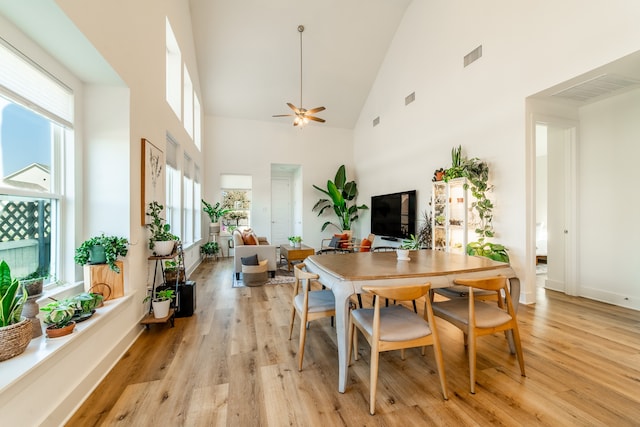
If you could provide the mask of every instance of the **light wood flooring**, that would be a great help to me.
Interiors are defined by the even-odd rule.
[[[193,317],[176,319],[175,326],[155,325],[145,331],[69,422],[69,426],[345,426],[475,426],[479,425],[614,426],[640,426],[640,313],[581,298],[570,297],[539,288],[538,303],[531,306],[520,305],[519,318],[527,377],[521,377],[515,356],[510,355],[503,333],[479,338],[476,395],[469,394],[468,365],[461,332],[443,320],[438,323],[444,354],[450,400],[442,400],[432,349],[421,357],[419,349],[408,350],[404,362],[397,351],[382,354],[375,416],[368,415],[369,377],[369,348],[364,339],[360,340],[360,360],[350,366],[346,394],[337,392],[337,351],[334,331],[328,318],[312,323],[308,332],[303,372],[296,371],[297,323],[292,341],[288,340],[291,285],[272,285],[254,288],[232,288],[232,267],[230,259],[204,262],[190,279],[197,281],[197,310]]]

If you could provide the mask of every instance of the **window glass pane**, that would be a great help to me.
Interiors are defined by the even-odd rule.
[[[0,96],[0,167],[1,187],[32,192],[51,192],[52,174],[52,156],[54,127],[59,127],[40,115]]]
[[[30,278],[41,277],[56,273],[52,267],[51,249],[52,245],[52,230],[54,225],[52,219],[52,213],[56,208],[57,202],[53,199],[9,196],[0,194],[0,257],[10,265],[12,277],[21,278],[34,276]]]
[[[193,87],[189,72],[186,66],[184,66],[184,86],[183,90],[184,102],[183,112],[184,122],[183,124],[185,129],[192,139],[194,134],[193,131],[194,124],[193,119]]]
[[[194,94],[194,134],[193,138],[195,144],[198,149],[201,149],[201,108],[199,98]]]
[[[182,87],[181,80],[181,72],[182,68],[181,57],[181,53],[176,39],[167,17],[166,22],[166,100],[179,119],[181,119],[181,91]]]
[[[250,227],[250,210],[251,190],[242,190],[222,189],[222,196],[223,199],[222,204],[223,208],[231,210],[223,217],[222,226],[222,230],[226,232],[231,232],[236,228],[240,228],[242,229]]]
[[[193,182],[190,178],[185,176],[184,179],[184,186],[183,190],[184,194],[184,234],[182,237],[183,242],[187,245],[194,241],[193,236]]]
[[[173,234],[180,236],[181,235],[180,198],[180,178],[179,171],[178,171],[167,164],[166,171],[166,205],[165,209],[166,219],[166,223],[170,225],[170,229]]]

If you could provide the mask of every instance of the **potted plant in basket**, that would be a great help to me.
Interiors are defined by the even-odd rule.
[[[151,249],[156,256],[164,256],[172,254],[176,242],[179,238],[170,232],[170,224],[165,224],[165,219],[159,216],[165,207],[154,200],[153,202],[149,203],[149,210],[146,214],[152,217],[152,222],[146,226],[151,230],[151,235],[149,241],[149,249]]]
[[[108,236],[103,233],[101,235],[92,237],[84,241],[76,250],[74,260],[78,265],[93,264],[108,264],[110,269],[117,273],[120,273],[120,269],[115,263],[118,257],[123,257],[127,255],[128,251],[128,242],[127,238],[115,236]]]
[[[32,325],[30,320],[21,316],[22,308],[28,297],[27,293],[23,285],[16,279],[11,277],[10,267],[3,259],[0,263],[0,361],[12,358],[24,352],[32,337],[33,332]]]
[[[222,205],[218,202],[214,205],[212,205],[203,199],[201,199],[203,206],[203,212],[207,213],[210,218],[210,231],[217,234],[220,230],[220,219],[231,210],[220,206]]]
[[[155,318],[163,318],[168,316],[171,302],[174,297],[175,293],[174,289],[166,289],[162,290],[156,290],[155,295],[153,298],[149,295],[142,301],[145,302],[151,300],[153,312]]]
[[[72,333],[76,323],[73,319],[73,317],[76,311],[76,305],[73,301],[67,300],[62,300],[58,301],[53,301],[40,308],[41,311],[45,312],[44,322],[48,325],[46,329],[46,335],[50,338],[55,338],[64,336]]]

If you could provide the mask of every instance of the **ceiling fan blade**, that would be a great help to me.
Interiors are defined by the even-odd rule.
[[[324,119],[312,116],[306,115],[308,116],[305,116],[307,119],[312,120],[319,122],[323,122],[321,123],[327,122]]]
[[[294,115],[288,114],[281,114],[279,115],[274,115],[271,117],[289,117]]]
[[[311,114],[319,112],[325,110],[325,107],[323,106],[321,107],[319,107],[311,109],[306,111],[306,113],[311,113]]]
[[[287,104],[296,114],[300,113],[300,110],[292,104],[291,103],[287,103]]]

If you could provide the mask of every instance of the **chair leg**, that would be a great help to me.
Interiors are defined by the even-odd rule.
[[[446,383],[446,378],[444,366],[444,362],[441,348],[439,338],[437,335],[434,335],[433,347],[434,349],[434,354],[436,361],[439,377],[444,400],[448,400],[448,395]]]
[[[357,294],[358,304],[359,304],[359,308],[363,308],[362,298],[361,294]]]
[[[370,414],[373,415],[375,414],[375,402],[377,387],[377,383],[379,363],[379,353],[377,349],[372,347],[371,350],[370,376]]]
[[[525,368],[524,364],[523,353],[518,328],[514,326],[513,331],[513,335],[514,343],[516,348],[516,352],[522,376],[526,376],[525,373]]]
[[[401,350],[401,360],[403,360],[404,362],[405,358],[405,350],[403,347]]]
[[[414,312],[417,314],[418,313],[417,309],[417,305],[415,300],[412,301],[413,303]]]
[[[292,310],[290,322],[290,330],[289,339],[290,341],[292,337],[292,333],[294,325],[296,314],[296,312],[295,307],[292,307]]]
[[[468,336],[468,355],[469,359],[470,381],[470,392],[475,395],[475,386],[476,380],[475,376],[476,372],[476,337],[473,333]]]
[[[302,371],[303,359],[304,355],[304,351],[306,336],[306,327],[307,323],[306,319],[306,315],[301,319],[300,332],[299,344],[298,357],[298,367],[299,371]]]

